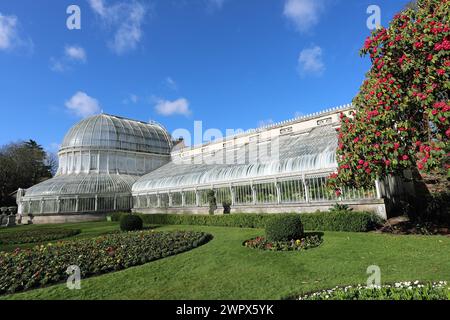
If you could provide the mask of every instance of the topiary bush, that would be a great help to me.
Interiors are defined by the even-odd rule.
[[[303,225],[301,219],[299,215],[281,215],[279,216],[275,216],[271,219],[267,221],[266,226],[266,236],[269,241],[288,241],[300,239],[304,236]]]
[[[120,229],[123,231],[133,231],[142,230],[143,228],[143,222],[142,218],[136,215],[124,215],[120,220]]]

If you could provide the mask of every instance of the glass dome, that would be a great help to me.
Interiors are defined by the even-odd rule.
[[[72,127],[65,136],[59,152],[59,164],[57,173],[55,177],[27,189],[20,200],[22,212],[34,214],[77,213],[113,211],[130,209],[132,205],[131,189],[133,184],[140,176],[169,162],[172,143],[170,136],[162,126],[156,123],[147,123],[105,114],[101,114],[84,119]]]
[[[154,122],[147,123],[106,114],[100,114],[84,119],[72,127],[65,136],[61,146],[60,151],[75,148],[96,148],[133,151],[160,154],[168,154],[171,149],[171,140],[169,135],[165,129],[159,124]]]

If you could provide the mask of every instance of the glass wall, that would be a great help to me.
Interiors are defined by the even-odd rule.
[[[304,179],[301,177],[287,177],[271,181],[253,182],[253,186],[250,184],[240,184],[231,186],[215,187],[214,190],[217,204],[219,208],[226,199],[232,201],[234,206],[271,205],[296,204],[304,204],[318,202],[327,202],[334,203],[338,201],[365,199],[375,199],[377,195],[375,186],[367,189],[363,188],[359,189],[346,187],[342,189],[342,195],[337,197],[334,191],[327,187],[327,176],[311,176]],[[171,207],[194,207],[198,206],[205,207],[209,206],[207,194],[210,189],[202,189],[197,191],[193,190],[171,192]],[[144,200],[134,199],[139,202],[140,208],[154,208],[158,207],[158,197],[156,194],[146,195],[153,200]],[[160,193],[160,207],[169,207],[169,198],[168,193]],[[138,204],[135,203],[134,207],[138,209]]]
[[[254,186],[256,194],[256,203],[259,204],[270,204],[277,203],[277,192],[275,183],[264,183],[260,184],[255,184]]]

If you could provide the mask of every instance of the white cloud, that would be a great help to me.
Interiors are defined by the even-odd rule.
[[[158,100],[155,109],[159,115],[160,114],[166,116],[174,115],[178,114],[187,116],[191,114],[191,110],[189,108],[189,103],[187,99],[183,98],[179,98],[179,99],[173,101],[165,100]]]
[[[71,70],[74,63],[78,62],[85,63],[87,60],[87,56],[86,51],[82,47],[75,45],[66,45],[64,49],[64,53],[61,58],[57,58],[51,57],[50,60],[50,70],[57,72],[63,72]]]
[[[85,50],[82,47],[78,46],[66,46],[65,49],[65,56],[70,59],[73,60],[84,62],[85,62],[87,58]]]
[[[91,97],[83,92],[79,91],[69,99],[65,104],[66,108],[71,112],[72,112],[78,116],[83,117],[87,117],[96,114],[100,112],[100,107],[99,103],[97,99]]]
[[[139,99],[140,99],[138,95],[134,94],[130,94],[128,97],[122,100],[122,103],[127,105],[131,103],[134,104],[138,103]]]
[[[103,16],[105,13],[105,9],[104,5],[103,0],[89,0],[91,7],[95,12]]]
[[[170,77],[168,77],[165,79],[165,83],[169,89],[173,90],[177,90],[178,88],[178,86],[174,79]]]
[[[324,72],[325,68],[324,63],[322,59],[322,49],[318,46],[313,46],[315,47],[308,48],[301,51],[298,60],[298,70],[300,75],[311,74],[316,75],[320,75]]]
[[[130,97],[131,102],[136,103],[137,103],[139,98],[138,97],[137,95],[133,94],[131,94]]]
[[[6,50],[12,47],[14,42],[14,40],[17,36],[17,17],[13,16],[5,16],[0,13],[0,50]]]
[[[207,4],[209,10],[217,10],[221,9],[225,1],[226,0],[206,0]]]
[[[64,72],[68,70],[69,68],[67,65],[60,60],[53,57],[51,57],[50,60],[50,68],[52,71],[59,72]]]
[[[93,11],[97,13],[101,17],[102,21],[108,25],[112,29],[114,29],[114,34],[113,39],[108,42],[109,47],[117,54],[120,55],[133,50],[136,48],[142,37],[142,26],[147,10],[145,6],[139,2],[135,1],[129,2],[119,2],[110,6],[105,6],[104,0],[89,0],[89,3]]]
[[[283,14],[293,23],[299,32],[306,32],[312,27],[318,23],[320,14],[324,7],[323,0],[285,0],[284,10]]]
[[[29,39],[23,39],[19,33],[18,27],[19,23],[18,18],[13,15],[4,15],[0,12],[0,50],[5,50],[3,51],[11,50],[17,47],[22,47],[26,49],[32,53],[33,47],[33,42]]]

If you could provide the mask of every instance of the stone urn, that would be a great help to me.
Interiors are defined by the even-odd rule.
[[[8,209],[7,207],[0,207],[0,226],[6,225],[7,221]]]
[[[12,205],[12,207],[8,207],[8,213],[6,226],[9,227],[14,226],[16,225],[16,221],[17,207],[13,207]]]

